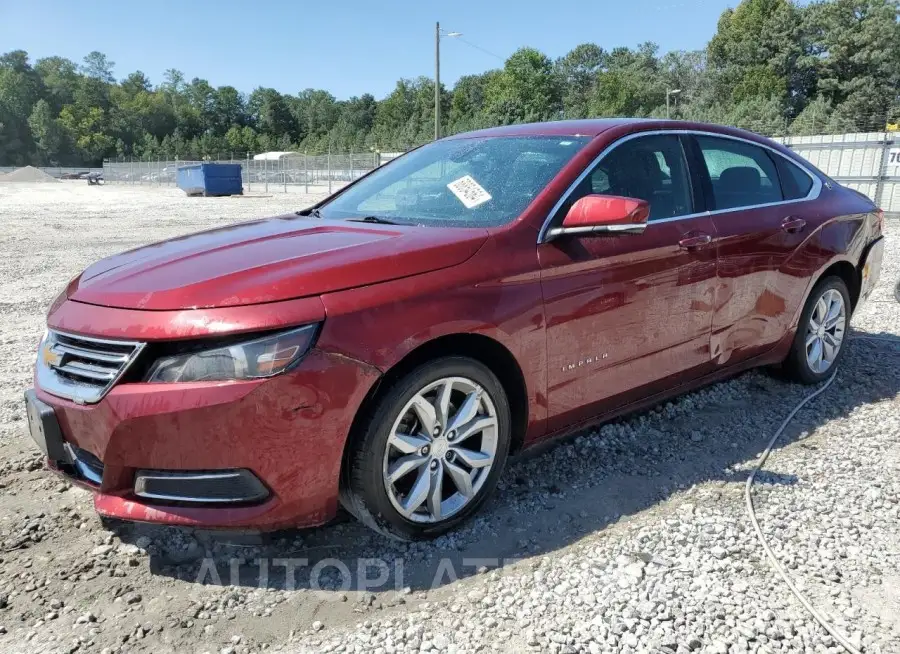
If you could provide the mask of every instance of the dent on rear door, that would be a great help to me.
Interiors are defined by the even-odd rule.
[[[732,211],[712,216],[716,226],[718,257],[718,281],[712,327],[712,355],[720,365],[735,363],[763,352],[784,335],[805,282],[807,273],[787,265],[793,254],[809,234],[810,226],[801,232],[790,233],[781,228],[782,221],[803,209],[797,204],[785,204],[767,207]]]

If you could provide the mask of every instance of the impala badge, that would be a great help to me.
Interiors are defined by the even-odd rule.
[[[594,364],[604,359],[608,358],[608,353],[602,353],[604,354],[590,357],[566,365],[561,368],[562,372],[566,372],[574,370],[578,368]]]

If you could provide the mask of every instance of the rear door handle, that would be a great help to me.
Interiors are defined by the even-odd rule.
[[[695,249],[711,244],[712,238],[709,234],[702,233],[689,236],[687,236],[679,241],[679,246],[684,249],[689,250]]]
[[[783,230],[789,233],[798,233],[802,231],[806,225],[806,221],[800,218],[794,217],[788,217],[783,220],[782,225]]]

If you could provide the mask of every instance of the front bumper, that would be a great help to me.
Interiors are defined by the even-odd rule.
[[[48,457],[48,467],[95,492],[95,507],[101,515],[120,519],[176,525],[269,530],[285,527],[305,527],[326,523],[336,512],[341,461],[346,438],[359,405],[380,374],[378,370],[354,360],[313,349],[294,371],[266,380],[231,382],[168,384],[124,383],[115,386],[98,404],[80,405],[55,396],[36,386],[37,399],[53,408],[65,444],[97,459],[93,480],[65,457]],[[270,491],[261,501],[237,504],[190,504],[137,496],[134,485],[142,471],[163,472],[248,470]]]

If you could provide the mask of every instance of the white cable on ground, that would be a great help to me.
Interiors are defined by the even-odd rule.
[[[781,434],[800,409],[813,399],[824,392],[833,382],[836,375],[836,370],[822,386],[807,396],[796,406],[782,423],[769,442],[755,467],[747,479],[745,487],[745,497],[747,509],[756,534],[770,561],[789,588],[799,601],[829,634],[850,654],[861,654],[860,650],[853,646],[846,637],[839,633],[811,604],[803,594],[794,584],[768,544],[758,522],[752,498],[751,489],[757,474],[762,468]],[[895,343],[899,342],[893,338],[873,335],[853,334],[849,339],[856,340],[884,341]]]
[[[836,371],[829,378],[826,383],[806,397],[796,406],[782,423],[767,445],[756,466],[748,477],[745,486],[745,499],[749,516],[757,536],[770,561],[789,588],[799,601],[830,635],[848,652],[852,654],[861,654],[860,650],[853,646],[846,637],[841,634],[815,609],[798,588],[794,584],[768,544],[757,520],[751,490],[757,473],[761,470],[778,439],[786,427],[802,407],[823,392],[834,382]],[[885,341],[896,343],[896,339],[871,335],[854,334],[850,339],[857,340]]]
[[[775,569],[800,602],[826,631],[846,650],[852,654],[862,654],[819,613],[794,584],[768,544],[756,518],[756,510],[753,506],[753,496],[750,491],[756,478],[756,473],[761,470],[782,433],[797,413],[801,409],[811,400],[824,393],[834,380],[836,370],[823,385],[805,397],[784,420],[770,441],[755,467],[747,479],[747,483],[744,487],[744,498],[747,502],[747,509],[757,537]],[[872,336],[861,334],[855,334],[849,338],[853,340],[878,341],[884,341],[897,344],[897,339],[882,336]]]
[[[813,617],[825,628],[827,632],[851,654],[861,654],[860,650],[856,648],[841,634],[815,609],[798,588],[794,584],[768,544],[758,523],[752,498],[751,489],[757,473],[761,470],[775,444],[786,427],[802,407],[826,390],[834,381],[836,373],[833,373],[826,383],[803,399],[790,413],[772,437],[757,464],[747,479],[745,487],[745,499],[750,518],[757,536],[772,564],[792,592]]]

